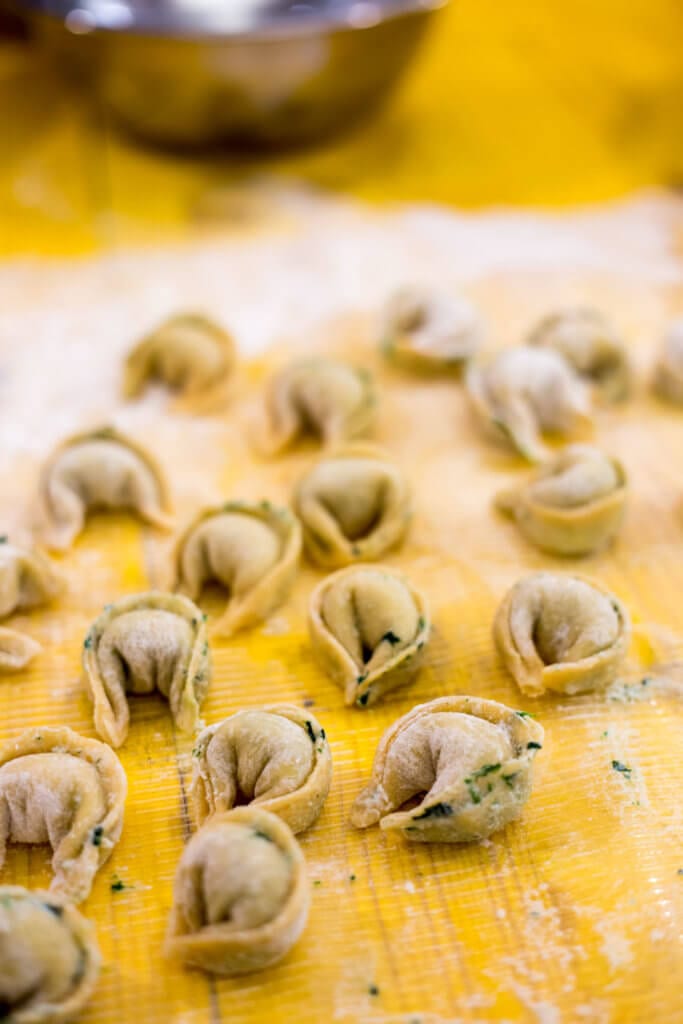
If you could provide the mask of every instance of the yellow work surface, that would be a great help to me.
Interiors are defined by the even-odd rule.
[[[333,786],[319,822],[300,838],[314,883],[311,915],[300,942],[279,966],[244,979],[215,981],[164,962],[161,952],[176,864],[192,828],[187,805],[192,738],[176,734],[162,698],[133,698],[129,739],[119,753],[130,782],[123,835],[82,909],[96,924],[106,966],[83,1024],[265,1022],[396,1024],[676,1024],[682,1020],[683,922],[683,724],[680,671],[652,667],[683,658],[682,413],[651,398],[647,385],[660,332],[682,299],[673,253],[673,208],[652,207],[653,232],[638,251],[633,208],[580,230],[564,258],[598,260],[609,233],[632,270],[483,270],[467,289],[485,311],[492,339],[513,341],[538,313],[567,300],[599,303],[618,318],[636,365],[636,395],[625,405],[597,410],[595,436],[628,470],[631,494],[624,528],[612,550],[577,562],[560,561],[533,550],[491,507],[492,495],[525,472],[521,462],[481,437],[458,381],[417,380],[383,365],[375,349],[370,310],[360,308],[360,290],[387,289],[386,267],[397,253],[446,281],[451,221],[438,221],[433,250],[405,234],[410,221],[315,205],[308,228],[238,244],[202,242],[184,249],[118,255],[98,261],[1,270],[5,309],[0,341],[1,528],[20,538],[31,517],[36,472],[53,444],[68,433],[104,417],[127,429],[156,452],[171,479],[180,526],[205,502],[240,497],[289,501],[293,484],[318,453],[311,443],[271,462],[258,459],[248,439],[268,372],[311,342],[364,363],[376,374],[381,397],[375,437],[402,467],[414,488],[416,516],[407,542],[385,560],[405,570],[430,602],[435,630],[417,683],[365,712],[343,707],[341,693],[314,664],[306,630],[307,597],[321,573],[304,566],[290,600],[264,625],[212,646],[215,673],[202,715],[209,724],[240,708],[285,701],[310,708],[327,730],[334,759]],[[534,711],[547,734],[535,764],[535,787],[520,820],[484,843],[461,846],[411,844],[373,829],[361,833],[348,825],[349,806],[366,780],[382,730],[416,703],[447,694],[471,694]],[[80,677],[80,653],[88,627],[105,603],[163,580],[168,564],[169,542],[121,516],[97,516],[61,561],[68,591],[53,607],[9,620],[44,643],[30,669],[0,682],[0,739],[31,726],[65,724],[93,737],[91,713]],[[506,589],[524,573],[541,568],[579,572],[604,583],[624,601],[634,620],[634,639],[623,677],[607,694],[525,701],[499,663],[490,635],[493,614]],[[161,392],[124,408],[118,397],[121,359],[136,336],[161,314],[189,303],[231,324],[253,352],[269,337],[280,344],[242,362],[231,406],[218,418],[194,419],[174,414]],[[51,879],[46,849],[13,847],[2,875],[2,882],[44,887]],[[502,220],[493,233],[502,254],[512,238],[529,245],[538,223]],[[482,252],[492,225],[466,223],[465,263]],[[346,220],[359,249],[342,258]],[[632,769],[628,777],[612,768],[615,759]],[[558,254],[566,226],[557,222]],[[282,328],[271,336],[269,314]]]
[[[120,137],[91,95],[62,85],[35,49],[13,43],[0,44],[0,250],[6,252],[72,252],[106,244],[121,244],[151,232],[175,232],[194,218],[203,194],[251,174],[279,174],[375,201],[416,200],[475,206],[504,203],[554,205],[605,199],[648,185],[678,186],[683,180],[683,7],[678,0],[518,0],[453,0],[436,20],[414,65],[383,112],[353,133],[315,148],[261,159],[227,153],[201,157],[164,155]]]

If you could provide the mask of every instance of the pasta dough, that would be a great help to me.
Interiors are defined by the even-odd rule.
[[[367,435],[374,421],[376,401],[372,379],[368,372],[331,359],[315,357],[293,362],[274,376],[267,391],[265,403],[265,420],[259,442],[261,448],[274,455],[289,447],[305,433],[318,438],[326,445]]]
[[[224,613],[213,628],[216,634],[229,636],[264,619],[283,603],[292,587],[299,565],[302,542],[300,523],[287,509],[274,506],[268,501],[253,503],[235,501],[202,513],[181,536],[175,551],[175,589],[196,601],[205,583],[215,580],[228,591],[228,602]]]
[[[586,385],[561,355],[550,349],[531,347],[520,347],[501,352],[487,367],[470,367],[467,378],[467,388],[477,415],[493,435],[515,449],[529,461],[542,461],[549,454],[541,439],[541,432],[550,431],[566,434],[591,422],[590,398]]]
[[[179,959],[186,965],[221,975],[238,975],[265,968],[281,959],[298,939],[306,923],[310,901],[310,887],[303,853],[288,826],[278,817],[263,809],[252,806],[237,808],[210,818],[192,838],[182,854],[174,882],[174,900],[167,933],[166,954]]]
[[[35,607],[50,601],[63,590],[63,580],[48,558],[37,550],[26,549],[9,543],[6,537],[0,537],[0,618],[4,618],[18,611]],[[16,671],[26,666],[41,649],[40,644],[17,630],[0,626],[0,673]]]
[[[599,393],[609,401],[618,401],[628,396],[631,384],[631,374],[624,343],[613,327],[597,309],[577,307],[561,310],[545,317],[534,327],[529,336],[529,344],[550,348],[562,355],[582,377],[595,386]]]
[[[182,313],[170,317],[137,344],[126,358],[123,383],[123,391],[126,398],[134,398],[141,394],[150,380],[157,379],[178,393],[182,404],[192,407],[206,405],[226,397],[227,385],[235,366],[235,346],[232,336],[205,316],[192,313]]]
[[[678,405],[683,405],[683,317],[671,323],[665,338],[663,348],[657,363],[654,380],[654,389],[664,399]]]
[[[72,905],[50,893],[32,892],[20,886],[0,886],[0,1018],[12,1024],[58,1024],[70,1021],[82,1010],[92,995],[99,975],[101,959],[93,927]]]
[[[585,555],[605,546],[615,536],[622,522],[626,501],[627,485],[626,474],[620,462],[587,445],[573,445],[565,448],[545,464],[524,485],[504,491],[496,497],[496,506],[500,511],[511,516],[525,537],[541,549],[555,554],[571,556]]]
[[[18,671],[25,667],[41,650],[41,645],[30,637],[16,630],[6,627],[0,627],[0,673],[6,673]]]
[[[498,609],[494,623],[494,636],[505,666],[526,696],[541,696],[547,691],[572,694],[603,688],[615,680],[626,653],[630,637],[630,620],[627,610],[613,594],[595,584],[576,576],[542,572],[527,576],[512,587]]]
[[[380,566],[352,566],[339,571],[322,581],[310,596],[308,624],[313,651],[325,672],[343,688],[346,706],[366,707],[373,704],[386,693],[411,682],[421,666],[430,631],[429,613],[423,596],[399,573]]]
[[[464,299],[444,293],[432,293],[415,288],[404,288],[391,297],[384,311],[381,333],[383,351],[389,359],[415,371],[428,373],[458,370],[472,357],[481,345],[483,334],[483,325],[475,308]]]
[[[55,875],[50,889],[77,903],[88,897],[96,872],[109,857],[121,834],[127,785],[126,777],[118,758],[108,746],[96,740],[86,739],[66,727],[31,729],[0,746],[0,870],[4,862],[7,842],[38,844],[49,842],[53,850],[52,865]]]
[[[329,791],[332,773],[331,755],[325,732],[313,715],[292,705],[273,705],[258,709],[240,711],[202,731],[195,744],[192,795],[196,819],[199,826],[211,814],[231,810],[239,797],[277,815],[296,833],[304,831],[317,820]]]
[[[52,548],[63,549],[69,547],[84,527],[87,513],[94,509],[133,511],[144,521],[158,528],[167,528],[171,525],[169,492],[160,468],[148,452],[114,428],[107,427],[95,431],[74,435],[59,445],[44,467],[41,478],[40,489],[47,541]]]
[[[400,832],[409,840],[425,842],[466,842],[484,839],[518,817],[531,791],[533,759],[542,746],[544,732],[540,725],[523,712],[516,712],[497,702],[464,696],[438,698],[417,706],[392,725],[382,736],[374,759],[371,782],[361,791],[352,808],[351,823],[359,829],[379,823],[383,830]],[[417,805],[401,811],[403,804],[420,797]]]
[[[158,691],[168,700],[175,724],[184,732],[192,732],[197,727],[201,707],[211,680],[211,662],[204,616],[194,603],[184,596],[152,591],[127,597],[107,607],[90,628],[85,640],[82,657],[85,681],[92,701],[95,727],[101,738],[115,748],[123,744],[128,734],[129,720],[128,694],[146,694]]]
[[[360,561],[373,561],[401,542],[408,528],[412,514],[412,503],[409,487],[402,474],[388,459],[383,449],[368,444],[354,443],[343,447],[320,460],[299,483],[295,496],[295,510],[302,521],[306,551],[310,558],[320,566],[334,568]]]

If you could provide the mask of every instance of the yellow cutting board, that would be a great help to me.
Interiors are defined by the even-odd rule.
[[[265,625],[213,646],[214,675],[202,716],[209,724],[240,708],[285,701],[310,707],[328,732],[334,759],[334,782],[320,821],[301,839],[314,884],[311,916],[300,942],[279,966],[247,978],[217,981],[169,964],[160,955],[176,864],[191,830],[187,804],[192,738],[176,734],[162,698],[134,698],[129,738],[119,753],[130,782],[123,835],[82,909],[96,924],[106,966],[83,1024],[238,1022],[545,1024],[674,1024],[683,1020],[681,996],[683,901],[683,716],[681,674],[652,672],[652,663],[683,658],[683,414],[652,399],[646,387],[657,333],[681,297],[676,288],[634,278],[584,274],[573,279],[574,295],[617,309],[638,369],[637,393],[631,403],[597,412],[596,439],[629,468],[631,495],[625,526],[611,551],[574,563],[535,552],[490,507],[493,494],[525,471],[520,461],[487,443],[473,422],[460,384],[416,379],[381,364],[366,316],[339,318],[318,333],[320,345],[365,363],[376,373],[381,399],[376,435],[412,480],[417,512],[409,540],[386,561],[405,570],[429,598],[435,627],[425,667],[415,685],[365,712],[343,708],[341,693],[314,664],[305,626],[307,596],[321,574],[304,566],[290,600]],[[452,693],[479,695],[534,712],[546,729],[546,744],[536,760],[536,784],[521,820],[483,844],[424,846],[348,826],[348,810],[369,772],[377,741],[387,726],[416,703]],[[99,320],[91,269],[84,265],[4,272],[10,314],[0,339],[0,428],[9,459],[0,464],[0,525],[20,532],[31,511],[30,491],[43,454],[82,414],[113,409],[121,354],[134,338],[123,336],[114,352],[107,339],[123,332],[113,307]],[[45,650],[27,671],[0,681],[0,740],[29,726],[64,724],[93,737],[91,714],[80,678],[80,652],[87,628],[104,604],[162,579],[169,544],[126,517],[97,515],[60,563],[68,579],[67,593],[54,607],[12,620],[42,641]],[[501,667],[491,639],[492,616],[505,590],[524,573],[541,568],[581,572],[610,586],[631,610],[636,632],[624,678],[605,695],[525,701]],[[181,524],[210,496],[288,499],[294,482],[318,454],[312,443],[270,463],[253,455],[248,436],[266,376],[298,347],[290,340],[243,364],[230,409],[214,420],[194,421],[175,415],[159,393],[116,417],[159,455],[173,483]],[[491,274],[470,289],[501,338],[568,292],[562,275]],[[130,289],[163,289],[169,261],[188,259],[180,252],[149,256],[149,271],[125,277],[125,255],[107,266],[101,286],[125,303]],[[12,847],[0,881],[36,887],[50,884],[48,853],[43,848]],[[17,439],[7,418],[18,401],[30,409],[28,437]],[[190,266],[216,269],[214,250]],[[187,293],[164,294],[170,305],[193,295],[189,277]],[[629,778],[611,769],[613,758],[633,769]],[[77,352],[68,345],[78,332],[84,337]]]

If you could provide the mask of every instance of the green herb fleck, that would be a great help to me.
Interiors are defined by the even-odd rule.
[[[369,994],[374,997],[379,996],[380,992],[379,987],[375,984],[371,984],[368,988]]]
[[[268,842],[272,843],[273,841],[272,837],[265,832],[257,828],[258,829],[254,829],[253,834],[256,837],[264,840]]]
[[[474,779],[486,776],[501,769],[501,763],[496,763],[494,764],[487,764],[472,772],[471,778]]]
[[[193,628],[196,628],[198,624],[198,621],[196,617],[193,617],[191,620],[191,624]]]
[[[367,705],[370,695],[368,691],[359,696],[357,700],[357,704],[363,707]]]
[[[83,645],[85,649],[91,649],[93,645],[93,639],[92,634],[88,633],[84,641]]]
[[[43,904],[47,910],[59,919],[63,916],[63,907],[54,904],[48,903]]]
[[[481,803],[481,795],[475,787],[472,779],[469,777],[464,780],[467,787],[470,798],[475,805]]]
[[[91,841],[92,845],[96,847],[100,847],[101,845],[103,833],[103,826],[97,826],[92,830],[91,837]]]
[[[324,728],[321,727],[320,732],[320,739],[324,741],[326,738],[326,734]]]
[[[506,786],[511,789],[514,787],[514,781],[516,778],[518,773],[513,773],[507,775],[503,774],[502,778]]]
[[[538,743],[534,741],[531,741],[527,743],[527,750],[538,749],[538,750],[542,749],[542,744]]]
[[[400,642],[400,637],[395,634],[392,630],[388,630],[382,637],[380,642],[387,641],[390,645],[394,646]]]
[[[364,673],[357,676],[357,685],[361,685],[367,678],[368,677],[368,673]]]
[[[439,818],[452,816],[453,810],[451,804],[444,802],[439,802],[428,807],[420,814],[413,816],[414,821],[430,818]]]
[[[601,738],[607,738],[608,736],[608,730],[604,730],[601,735]]]
[[[123,881],[116,876],[114,878],[110,885],[110,890],[113,892],[119,892],[124,891],[126,887]]]
[[[319,886],[322,884],[321,880],[316,880],[318,879],[312,881],[314,886]]]
[[[644,677],[641,681],[641,686],[646,686],[650,684],[653,680],[649,677]]]
[[[205,613],[203,613],[202,616],[202,620],[203,622],[207,622],[208,620],[208,615]]]
[[[612,760],[611,765],[614,770],[622,774],[627,778],[630,779],[632,773],[632,769],[621,762],[617,760]]]
[[[8,536],[7,534],[3,534],[1,535],[0,536],[0,544],[3,544],[8,543]]]
[[[355,873],[353,873],[349,875],[349,880],[350,882],[354,882],[356,881],[356,877]]]
[[[316,743],[316,736],[311,723],[310,720],[306,720],[305,727],[311,741],[311,742]]]
[[[530,718],[535,718],[535,714],[525,711],[519,710],[514,713],[518,716],[523,719]]]
[[[426,624],[426,620],[424,616],[419,616],[417,626],[418,633],[424,631]]]

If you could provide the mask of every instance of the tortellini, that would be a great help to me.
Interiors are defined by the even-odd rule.
[[[497,438],[516,450],[529,461],[541,461],[549,454],[540,434],[549,431],[565,434],[591,423],[591,408],[589,392],[586,385],[562,356],[550,349],[531,347],[520,347],[501,352],[487,367],[470,367],[467,378],[468,391],[477,415]]]
[[[576,307],[561,310],[545,317],[534,327],[529,336],[529,344],[546,347],[554,350],[564,357],[580,375],[596,387],[597,391],[607,400],[618,401],[627,397],[631,383],[631,373],[624,343],[613,327],[599,311],[591,308]]]
[[[504,491],[496,497],[496,508],[512,517],[525,537],[542,550],[555,554],[570,556],[584,555],[602,548],[615,536],[623,519],[627,490],[626,474],[620,462],[587,445],[573,445],[565,448],[540,468],[531,479],[521,486]]]
[[[654,380],[654,389],[661,397],[674,404],[683,405],[683,317],[671,323],[665,338],[663,348],[657,363]]]
[[[68,548],[83,529],[87,513],[96,509],[131,511],[152,526],[167,529],[171,524],[171,510],[169,492],[160,468],[146,450],[114,428],[107,427],[95,431],[74,435],[58,446],[44,467],[40,484],[46,539],[50,546],[59,549]]]
[[[373,704],[386,693],[411,682],[421,666],[430,631],[429,613],[424,598],[400,573],[379,566],[367,565],[340,570],[321,582],[311,595],[308,622],[313,651],[325,671],[343,689],[346,706],[366,707]]]
[[[527,715],[493,701],[464,696],[442,697],[417,706],[392,725],[382,736],[374,760],[371,782],[361,791],[351,810],[351,824],[360,829],[379,823],[383,830],[401,832],[406,839],[424,842],[466,842],[485,839],[518,817],[531,791],[533,759],[542,747],[544,731],[540,725]],[[402,806],[420,796],[417,805],[401,810]]]
[[[260,448],[274,455],[289,447],[303,435],[308,434],[318,438],[326,445],[364,436],[370,431],[375,416],[376,400],[372,379],[367,371],[325,357],[313,357],[297,361],[287,366],[272,378],[265,400],[265,420],[259,442]]]
[[[295,509],[303,525],[305,549],[309,557],[321,567],[335,568],[361,561],[373,561],[401,542],[408,528],[412,514],[412,501],[409,487],[400,470],[389,461],[383,449],[368,444],[354,443],[343,447],[320,460],[301,480],[295,493]]]
[[[0,618],[7,617],[17,611],[28,609],[50,602],[63,590],[63,580],[49,559],[39,551],[12,545],[6,537],[0,537]],[[16,671],[24,667],[41,649],[41,644],[15,629],[0,626],[0,672]]]
[[[221,975],[234,976],[265,968],[281,959],[298,939],[306,923],[310,901],[310,884],[303,854],[289,827],[278,816],[250,805],[211,817],[188,843],[181,857],[174,881],[174,899],[166,940],[166,955],[182,961],[185,965]]]
[[[0,627],[0,673],[6,673],[18,671],[25,667],[41,650],[41,645],[30,637],[16,630],[6,627]]]
[[[157,691],[168,700],[175,724],[184,732],[191,732],[197,727],[201,707],[211,679],[211,662],[204,616],[194,603],[184,596],[153,591],[126,597],[107,607],[90,628],[84,643],[82,659],[86,685],[92,701],[95,728],[102,739],[115,748],[123,744],[128,734],[129,716],[128,694],[147,694]]]
[[[425,291],[415,288],[404,288],[391,297],[384,311],[382,329],[382,349],[389,359],[419,372],[437,372],[459,370],[474,354],[480,346],[483,334],[482,322],[475,308],[465,299],[443,293]]]
[[[0,886],[0,1018],[13,1024],[67,1024],[82,1010],[92,995],[99,976],[101,959],[92,925],[69,903],[49,893],[33,892],[18,886]]]
[[[298,521],[287,509],[274,506],[268,501],[253,503],[235,501],[202,513],[183,534],[175,549],[175,589],[194,600],[198,599],[205,582],[216,581],[228,591],[228,602],[224,613],[212,629],[217,635],[229,636],[266,618],[283,603],[290,591],[298,570],[302,544],[301,527]]]
[[[512,587],[498,609],[494,623],[494,637],[506,668],[525,695],[535,697],[550,691],[571,695],[603,688],[614,681],[627,652],[630,636],[630,620],[627,610],[612,593],[580,577],[544,572],[527,576]]]
[[[235,366],[235,346],[231,335],[205,316],[193,313],[181,313],[168,318],[135,346],[126,359],[123,384],[124,395],[128,398],[136,398],[153,378],[158,380],[177,392],[183,404],[205,406],[226,396],[228,383]]]
[[[36,844],[49,843],[53,850],[52,865],[55,875],[50,889],[77,903],[88,897],[96,872],[109,857],[121,834],[127,785],[126,777],[118,758],[107,745],[81,736],[66,727],[31,729],[0,746],[0,870],[4,861],[8,842]]]
[[[200,825],[209,815],[230,810],[234,806],[238,796],[277,815],[296,833],[307,830],[318,818],[330,788],[332,772],[331,756],[325,732],[313,715],[292,705],[274,705],[258,709],[240,711],[203,731],[195,742],[192,793],[196,820]]]

